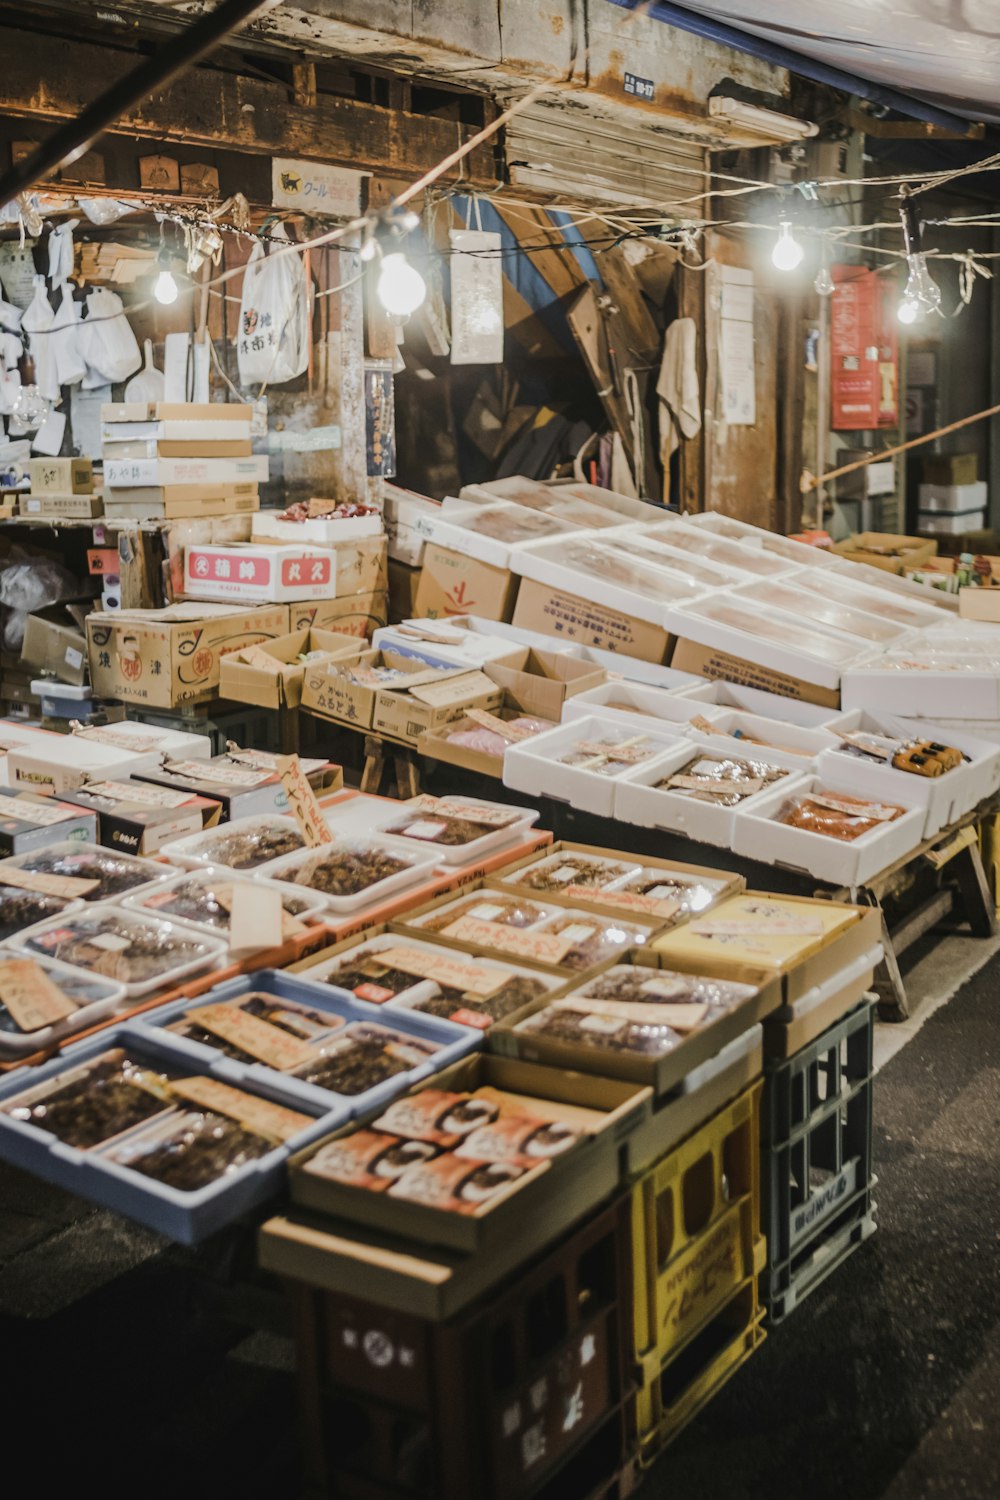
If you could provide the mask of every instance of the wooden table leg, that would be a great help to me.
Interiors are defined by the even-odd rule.
[[[397,750],[394,756],[397,791],[399,798],[405,800],[416,797],[420,792],[421,769],[413,751]]]
[[[879,998],[879,1018],[885,1021],[903,1021],[909,1018],[908,999],[889,930],[883,913],[882,920],[882,934],[883,958],[875,973],[874,988]]]
[[[997,930],[996,913],[993,897],[983,864],[978,843],[973,843],[956,855],[951,863],[954,874],[973,936],[987,938],[994,936]]]
[[[365,736],[365,761],[360,784],[360,792],[378,795],[384,768],[385,748],[383,741],[371,736]]]

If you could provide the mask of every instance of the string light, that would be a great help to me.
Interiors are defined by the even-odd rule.
[[[941,290],[930,274],[925,253],[921,244],[921,226],[916,207],[909,193],[904,191],[900,212],[908,274],[902,298],[897,307],[897,318],[903,325],[911,325],[922,321],[927,313],[941,313]]]
[[[153,288],[153,294],[157,302],[163,305],[173,304],[178,298],[178,286],[175,278],[169,268],[169,262],[162,258],[158,258],[160,270]]]
[[[792,271],[798,267],[804,257],[804,248],[794,237],[791,224],[787,217],[782,217],[779,221],[779,234],[772,251],[772,262],[779,270]]]
[[[426,284],[423,277],[409,262],[400,250],[383,256],[376,290],[383,307],[392,317],[407,318],[421,306],[426,296]]]

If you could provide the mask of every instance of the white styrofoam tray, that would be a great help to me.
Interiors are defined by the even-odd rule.
[[[712,715],[705,715],[714,728],[711,732],[691,726],[687,732],[694,742],[716,752],[760,760],[798,772],[812,769],[817,756],[823,751],[837,747],[837,738],[825,728],[804,728],[798,725],[782,723],[764,716],[738,711],[715,709]]]
[[[573,807],[605,817],[613,817],[616,798],[615,785],[631,773],[628,766],[616,775],[603,775],[582,767],[563,764],[560,757],[570,753],[578,744],[589,741],[619,742],[634,737],[631,726],[620,727],[600,718],[589,717],[574,720],[509,748],[503,758],[503,783],[515,789],[564,801]],[[652,733],[644,728],[640,733],[645,733],[653,753],[648,760],[639,763],[645,768],[669,765],[678,753],[678,736]],[[681,747],[682,763],[690,748],[685,744]]]
[[[670,573],[621,554],[599,534],[580,533],[577,538],[560,538],[516,548],[511,553],[509,566],[513,572],[527,579],[561,590],[575,597],[598,598],[602,607],[617,611],[662,629],[668,629],[669,615],[674,607],[685,602],[693,602],[709,593],[703,586],[692,583],[680,573]],[[617,560],[625,562],[635,587],[626,581],[613,581],[609,575]]]
[[[122,899],[119,904],[130,910],[192,928],[203,933],[208,933],[228,943],[229,923],[218,925],[179,915],[165,909],[178,887],[193,881],[209,890],[214,885],[253,884],[276,890],[284,901],[295,895],[303,904],[302,910],[294,913],[295,919],[307,925],[321,923],[326,913],[326,902],[323,896],[304,887],[297,887],[294,892],[286,885],[260,876],[236,872],[224,866],[201,865],[179,872],[166,882]]]
[[[879,614],[826,597],[826,580],[809,573],[801,573],[785,579],[755,582],[732,591],[732,597],[768,608],[775,608],[802,621],[805,626],[833,631],[855,641],[861,649],[884,650],[900,647],[913,634],[913,628]]]
[[[449,508],[439,515],[422,518],[417,528],[430,542],[493,567],[508,568],[514,548],[548,542],[563,542],[572,535],[581,535],[581,528],[569,522],[512,504],[499,503],[489,506],[464,507],[460,513],[458,507]],[[506,520],[510,527],[522,533],[512,539],[503,539],[489,534],[482,526],[492,518]]]
[[[735,542],[750,550],[764,550],[797,567],[820,568],[830,567],[837,561],[836,554],[823,548],[807,544],[715,511],[703,511],[685,518],[688,524],[698,526]]]
[[[185,837],[164,846],[160,851],[160,856],[178,868],[193,868],[224,863],[219,849],[228,838],[258,829],[265,829],[275,825],[292,833],[298,833],[298,824],[292,816],[275,814],[250,816],[233,820]],[[263,860],[257,865],[234,869],[234,874],[255,875],[285,855]]]
[[[774,578],[786,576],[799,571],[799,564],[760,549],[750,548],[738,542],[692,525],[688,520],[674,517],[671,521],[658,520],[655,524],[643,527],[644,533],[651,541],[663,543],[693,557],[736,571],[746,582],[753,578]]]
[[[79,1001],[79,1008],[62,1021],[27,1032],[0,1028],[0,1059],[12,1060],[29,1055],[78,1032],[104,1021],[125,1005],[126,987],[109,979],[67,966],[39,955],[35,960],[54,982],[70,999]],[[6,951],[0,947],[0,957]],[[8,950],[7,957],[15,956]]]
[[[763,690],[721,680],[705,681],[693,678],[693,686],[677,688],[677,695],[721,710],[731,709],[761,716],[767,719],[808,729],[823,728],[837,710],[796,699],[780,696]],[[713,717],[704,707],[700,710],[707,717]]]
[[[875,715],[857,710],[839,715],[829,726],[834,734],[858,731],[903,738],[936,740],[960,750],[968,759],[967,763],[940,777],[925,778],[889,767],[873,766],[883,774],[903,779],[900,792],[906,796],[906,789],[914,782],[927,787],[928,822],[926,836],[970,811],[1000,788],[1000,750],[996,745],[972,732],[946,730],[936,722],[906,719],[889,715]],[[849,761],[852,768],[860,765],[857,758],[838,751],[836,745],[831,748],[831,756],[839,763]],[[936,821],[943,811],[942,821]]]
[[[867,585],[875,589],[906,598],[913,602],[924,605],[944,616],[958,613],[958,598],[932,586],[918,583],[884,569],[864,563],[855,562],[843,557],[838,557],[835,567],[836,572],[854,583]]]
[[[923,667],[905,665],[910,656],[893,667],[885,658],[845,671],[841,687],[841,705],[844,710],[863,709],[878,715],[891,714],[909,718],[947,718],[997,720],[1000,716],[1000,670],[961,653],[937,652],[934,663]]]
[[[708,748],[692,741],[682,745],[682,755],[673,757],[670,764],[654,767],[636,767],[619,786],[615,803],[615,817],[620,821],[674,832],[696,841],[727,848],[732,846],[734,821],[740,807],[754,806],[769,793],[769,787],[760,790],[733,807],[725,807],[682,792],[660,788],[654,783],[677,771],[701,754],[708,754]],[[803,778],[794,771],[788,771],[777,785],[783,790],[796,787]],[[776,764],[762,756],[755,756],[766,764]],[[714,758],[722,758],[726,751],[715,751]]]
[[[460,845],[440,845],[431,837],[422,838],[392,832],[393,826],[410,819],[415,823],[419,818],[432,824],[435,819],[435,808],[420,809],[421,797],[399,801],[361,795],[327,810],[326,817],[332,832],[338,837],[366,836],[375,832],[383,840],[410,853],[427,853],[440,866],[469,864],[523,838],[540,817],[540,810],[520,807],[480,798],[449,795],[439,798],[437,812],[445,815],[450,807],[468,809],[468,816],[474,818],[475,807],[517,815],[509,825],[492,830],[476,840]]]
[[[687,734],[687,724],[692,716],[701,715],[712,721],[724,711],[707,705],[703,706],[691,697],[685,697],[669,690],[612,680],[565,699],[562,712],[562,724],[586,717],[596,717],[641,731]],[[627,705],[622,708],[613,705]]]
[[[855,777],[816,775],[800,779],[793,786],[768,789],[736,816],[732,846],[735,852],[768,864],[780,864],[806,873],[818,880],[855,889],[910,853],[922,841],[926,809],[911,802],[906,813],[848,842],[784,824],[775,820],[786,800],[824,791],[877,800],[879,794],[867,792]],[[905,800],[898,798],[884,798],[906,807]]]
[[[670,611],[668,627],[671,634],[832,691],[838,688],[843,673],[874,658],[878,653],[870,647],[826,627],[810,623],[805,634],[801,621],[783,611],[766,608],[730,595],[714,595],[706,601]],[[784,632],[788,644],[754,630],[757,619],[768,622],[774,632]],[[736,611],[745,623],[736,624],[712,616],[712,611],[731,613]],[[804,644],[804,637],[815,644],[815,650]]]

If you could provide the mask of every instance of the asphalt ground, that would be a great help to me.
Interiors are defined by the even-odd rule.
[[[876,1077],[874,1150],[878,1231],[783,1323],[649,1471],[639,1492],[650,1500],[876,1500],[996,1500],[1000,1495],[1000,1080],[1000,955],[929,1018]],[[0,1343],[8,1466],[19,1456],[22,1479],[10,1492],[48,1499],[90,1480],[117,1494],[167,1500],[217,1500],[220,1495],[296,1500],[299,1491],[292,1346],[282,1327],[282,1302],[254,1279],[247,1242],[224,1237],[194,1256],[11,1168],[0,1166]]]

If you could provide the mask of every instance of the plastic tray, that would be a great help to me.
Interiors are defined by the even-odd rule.
[[[346,1023],[366,1023],[392,1029],[437,1045],[438,1049],[422,1063],[356,1095],[342,1095],[300,1080],[293,1073],[277,1071],[261,1063],[242,1063],[203,1043],[178,1038],[206,1068],[237,1086],[280,1086],[290,1101],[301,1101],[317,1109],[331,1109],[333,1100],[345,1120],[384,1106],[399,1094],[481,1046],[481,1032],[439,1018],[400,1008],[387,1017],[384,1007],[361,1001],[349,992],[273,970],[264,970],[220,984],[195,1000],[176,1001],[148,1012],[131,1024],[136,1035],[163,1038],[162,1029],[202,1005],[232,1003],[262,992],[343,1018]]]
[[[647,730],[634,732],[631,727],[611,724],[603,719],[591,717],[572,721],[509,748],[503,760],[503,784],[518,790],[567,802],[570,806],[605,817],[614,816],[617,787],[623,779],[640,769],[664,768],[664,775],[680,752],[685,759],[687,747],[680,751],[677,734]],[[645,733],[651,755],[631,765],[626,763],[617,775],[603,775],[582,766],[567,765],[559,758],[571,753],[582,742],[619,743],[634,737],[634,733]]]
[[[91,906],[72,916],[55,918],[26,929],[10,940],[6,947],[36,956],[48,956],[45,945],[47,934],[63,931],[84,933],[86,923],[105,913],[143,928],[154,927],[165,930],[168,937],[177,927],[177,937],[188,942],[198,942],[202,948],[202,956],[165,969],[153,979],[124,985],[128,999],[144,998],[159,990],[166,990],[193,974],[219,967],[226,961],[227,947],[223,941],[196,931],[189,926],[159,921],[111,902]],[[85,965],[72,963],[69,967],[90,973]]]
[[[540,811],[470,796],[447,795],[436,799],[438,806],[421,807],[422,797],[401,801],[365,796],[352,798],[327,812],[327,820],[335,837],[353,838],[375,836],[395,844],[411,853],[418,851],[433,857],[439,865],[467,865],[525,837],[528,830],[540,817]],[[443,845],[429,838],[411,837],[391,832],[391,825],[422,820],[433,822],[437,813],[445,814],[450,807],[473,810],[477,807],[505,812],[514,818],[509,825],[489,831],[480,838],[461,845]]]
[[[731,847],[736,817],[741,807],[753,807],[772,789],[766,787],[743,799],[742,803],[727,807],[704,801],[696,796],[655,786],[657,781],[680,770],[686,764],[700,756],[721,759],[730,753],[722,740],[717,748],[692,742],[681,746],[681,754],[664,763],[638,767],[621,782],[616,793],[615,816],[618,820],[650,828],[658,828],[679,833],[694,840],[723,847]],[[789,791],[801,781],[803,777],[780,766],[786,773],[776,786]],[[752,755],[750,747],[737,758],[759,760],[766,764],[775,764],[761,755]]]
[[[179,1038],[141,1032],[136,1027],[122,1024],[69,1047],[58,1059],[29,1072],[19,1071],[0,1085],[0,1157],[51,1183],[122,1214],[185,1244],[195,1243],[273,1196],[280,1188],[288,1155],[348,1121],[348,1113],[340,1104],[324,1112],[287,1090],[280,1075],[270,1074],[261,1084],[248,1085],[248,1090],[314,1118],[312,1123],[268,1154],[196,1191],[181,1191],[107,1159],[107,1144],[86,1151],[64,1144],[48,1132],[12,1118],[2,1109],[14,1098],[119,1046],[178,1076],[208,1075],[232,1082],[221,1069],[206,1064],[202,1051]],[[113,1138],[116,1146],[131,1138],[142,1126]]]
[[[126,999],[125,986],[100,976],[88,974],[36,954],[35,961],[71,999],[79,998],[82,1002],[77,1010],[63,1021],[28,1032],[4,1029],[0,1020],[0,1059],[13,1059],[30,1055],[67,1036],[100,1023],[121,1007]],[[84,990],[94,991],[92,998],[86,998]],[[8,951],[7,957],[15,956]]]
[[[295,833],[299,831],[294,817],[275,814],[237,819],[186,837],[164,846],[160,852],[163,858],[172,862],[178,867],[195,868],[202,865],[229,865],[219,850],[222,843],[234,835],[272,826]],[[237,874],[255,874],[279,858],[287,858],[291,850],[281,856],[270,856],[256,864],[239,867],[231,866]]]
[[[798,771],[813,770],[818,754],[837,747],[837,737],[828,730],[819,728],[809,729],[741,711],[728,712],[716,709],[714,718],[707,719],[713,726],[711,731],[690,727],[688,731],[694,742],[708,749],[742,758],[761,758],[770,764]]]
[[[108,895],[92,893],[79,899],[91,903],[119,901],[126,895],[130,895],[155,883],[168,879],[173,872],[170,867],[162,863],[124,853],[96,844],[72,842],[62,842],[10,857],[0,863],[1,869],[23,869],[34,873],[45,867],[51,859],[66,857],[70,868],[57,873],[75,878],[72,866],[74,856],[98,857],[121,864],[138,877],[135,884],[127,890]]]
[[[223,866],[210,865],[182,871],[154,890],[142,891],[117,903],[129,910],[182,925],[227,941],[229,932],[229,921],[215,924],[175,914],[165,909],[177,887],[193,882],[203,887],[218,884],[250,884],[249,879]],[[296,887],[294,891],[284,884],[257,875],[251,883],[277,890],[284,901],[301,898],[303,910],[289,914],[305,924],[322,922],[326,904],[324,898],[305,887]]]
[[[313,889],[297,878],[297,872],[312,861],[343,848],[362,844],[388,854],[405,863],[404,868],[350,895],[340,896],[320,892],[328,909],[338,913],[350,913],[375,904],[397,891],[428,876],[438,861],[432,853],[401,848],[399,839],[390,842],[383,838],[364,838],[354,836],[334,841],[317,849],[307,849],[284,857],[266,866],[267,878]]]

